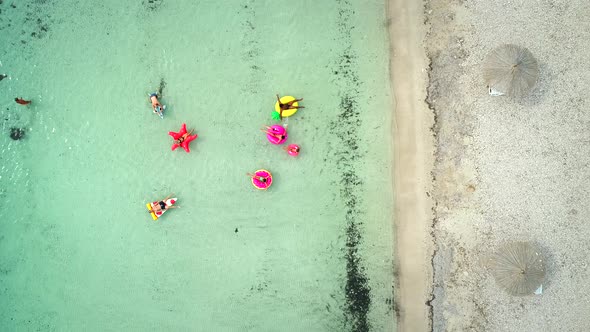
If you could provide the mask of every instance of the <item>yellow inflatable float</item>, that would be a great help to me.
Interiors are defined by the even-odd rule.
[[[283,111],[282,113],[282,117],[288,117],[296,113],[297,112],[297,108],[292,108],[293,109],[288,109]],[[282,104],[286,104],[296,99],[292,96],[285,96],[280,98],[280,103]],[[280,111],[279,101],[277,101],[274,108],[276,113],[273,113],[273,118],[278,118],[281,110]],[[296,107],[298,106],[298,102],[294,102],[292,105]]]

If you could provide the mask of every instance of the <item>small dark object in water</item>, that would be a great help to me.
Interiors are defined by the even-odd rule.
[[[27,105],[31,103],[31,101],[29,100],[25,100],[21,98],[17,97],[16,99],[15,97],[15,102],[21,105]]]
[[[18,140],[22,139],[25,135],[25,130],[21,128],[12,127],[11,129],[10,136],[13,140]]]
[[[238,228],[235,228],[235,233],[238,233]]]
[[[164,78],[161,78],[160,84],[158,90],[158,96],[163,96],[163,91],[166,86],[166,82],[165,82]]]
[[[0,74],[0,81],[7,77],[9,76],[5,74]]]

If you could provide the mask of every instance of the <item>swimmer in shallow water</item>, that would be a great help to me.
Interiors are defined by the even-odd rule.
[[[158,114],[163,111],[163,105],[159,102],[157,93],[153,93],[149,95],[151,103],[153,108],[153,112],[157,114]]]

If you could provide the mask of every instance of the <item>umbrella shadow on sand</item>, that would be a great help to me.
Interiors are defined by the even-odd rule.
[[[556,77],[553,71],[548,64],[543,62],[539,62],[540,75],[536,85],[533,89],[530,94],[523,98],[513,99],[519,104],[525,106],[533,106],[537,105],[542,104],[547,96],[549,91],[553,90],[553,85],[554,87],[556,81]]]

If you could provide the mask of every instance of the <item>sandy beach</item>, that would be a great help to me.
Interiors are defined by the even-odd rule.
[[[588,41],[590,37],[590,4],[583,0],[562,1],[552,0],[534,1],[430,0],[418,5],[391,1],[390,16],[399,19],[415,13],[408,25],[418,30],[405,33],[393,30],[401,21],[391,20],[392,56],[392,71],[396,101],[396,216],[399,289],[397,293],[400,331],[589,331],[590,296],[585,290],[589,284],[588,258],[590,226],[585,220],[590,210],[588,202],[589,122]],[[542,294],[520,297],[511,296],[496,284],[485,261],[500,245],[513,241],[529,241],[536,244],[545,258],[546,276]],[[538,60],[540,71],[538,82],[530,95],[519,99],[489,96],[482,77],[482,62],[492,49],[507,42],[528,48]],[[410,63],[401,59],[404,43],[415,53]],[[433,216],[424,210],[430,202],[424,196],[432,184]],[[429,165],[428,136],[434,140],[433,165]],[[427,85],[426,108],[421,102],[421,86]],[[414,70],[423,66],[430,69],[426,75]],[[423,131],[435,119],[431,132]],[[409,82],[401,82],[403,73]],[[413,320],[427,318],[428,323]],[[426,31],[423,40],[419,29]],[[421,54],[427,57],[425,66]]]
[[[433,164],[433,138],[430,131],[434,119],[425,102],[427,82],[427,60],[422,43],[426,30],[423,24],[423,7],[419,1],[391,0],[388,5],[388,19],[391,42],[391,55],[390,70],[395,106],[394,127],[394,170],[396,257],[397,286],[395,290],[399,331],[429,331],[431,310],[425,303],[429,300],[432,289],[432,268],[430,262],[432,247],[430,228],[432,221],[432,203],[428,195],[432,188],[430,172]]]

